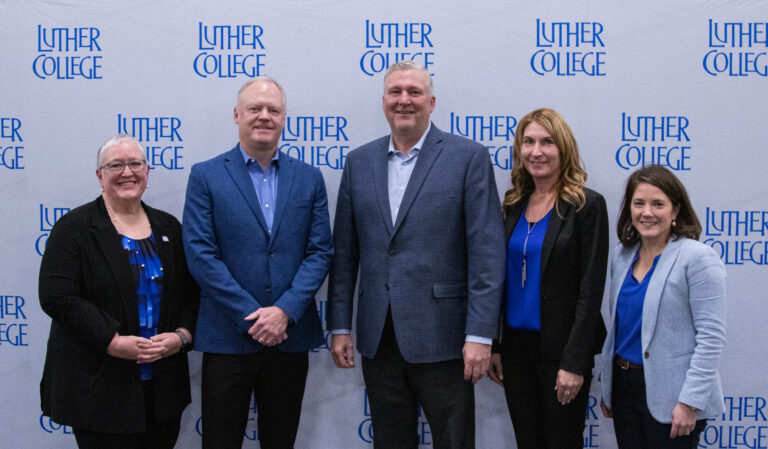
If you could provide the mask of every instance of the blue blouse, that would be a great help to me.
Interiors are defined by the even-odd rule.
[[[506,322],[508,326],[515,329],[540,330],[540,297],[541,255],[542,247],[552,210],[547,213],[541,220],[535,223],[529,223],[525,217],[525,209],[515,227],[508,243],[506,263]]]
[[[163,270],[153,233],[148,238],[136,240],[122,235],[122,246],[128,252],[132,270],[137,281],[136,292],[138,300],[138,305],[140,332],[140,337],[149,338],[157,334],[157,329],[161,303]],[[152,378],[152,364],[140,364],[141,380],[148,380]]]
[[[637,253],[634,258],[617,298],[616,311],[616,326],[615,353],[625,359],[637,364],[643,365],[641,337],[642,315],[644,300],[648,286],[660,256],[655,257],[652,266],[643,279],[638,282],[633,275],[633,268],[638,259],[639,253]]]

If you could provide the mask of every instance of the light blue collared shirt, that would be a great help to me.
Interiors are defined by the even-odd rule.
[[[273,224],[275,204],[277,196],[279,160],[279,150],[277,151],[264,171],[258,161],[252,158],[239,146],[260,204],[263,215],[270,233]]]
[[[407,155],[400,151],[396,150],[391,135],[389,141],[387,170],[388,180],[388,193],[392,223],[394,224],[397,218],[404,194],[418,158],[418,155],[431,128],[431,122],[417,143],[409,150]],[[492,344],[492,339],[473,335],[467,335],[465,341],[490,345]],[[338,329],[331,330],[331,334],[350,334],[350,329]]]
[[[396,222],[397,217],[407,185],[414,169],[420,151],[431,127],[431,122],[427,129],[416,144],[409,150],[407,155],[400,151],[396,150],[391,135],[389,140],[388,157],[388,192],[392,224]]]

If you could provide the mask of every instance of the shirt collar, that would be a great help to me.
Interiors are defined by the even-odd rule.
[[[409,151],[409,156],[411,155],[411,151],[415,150],[419,151],[422,147],[431,128],[431,121],[429,125],[418,141]],[[388,154],[393,154],[397,151],[394,146],[393,140],[391,134],[389,140]]]
[[[238,148],[239,148],[244,160],[244,161],[247,166],[252,159],[254,163],[258,163],[258,162],[247,154],[239,143],[238,144]],[[279,161],[280,153],[279,148],[275,153],[274,157],[271,159],[270,164],[273,160],[275,164],[275,165],[279,167]]]

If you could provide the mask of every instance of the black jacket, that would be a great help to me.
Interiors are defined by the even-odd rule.
[[[542,246],[540,291],[541,343],[542,359],[556,365],[561,369],[580,375],[589,375],[593,366],[593,356],[600,352],[606,334],[600,311],[605,282],[608,252],[608,220],[605,200],[599,193],[585,188],[586,203],[582,209],[559,199],[552,213]],[[504,210],[505,232],[507,244],[529,198],[524,199]],[[514,344],[515,342],[502,337],[502,344]]]
[[[41,405],[44,414],[60,424],[105,433],[137,433],[146,431],[144,396],[138,365],[134,362],[109,356],[106,350],[115,333],[122,335],[139,335],[138,306],[133,276],[127,252],[122,248],[121,240],[109,218],[103,201],[100,197],[94,201],[73,210],[59,219],[51,232],[42,261],[39,280],[39,296],[41,307],[52,319],[41,389]],[[172,332],[180,326],[194,333],[199,291],[186,266],[183,249],[180,223],[171,215],[142,204],[151,224],[164,272],[158,332]],[[179,416],[190,401],[189,373],[186,353],[178,353],[153,363],[153,377],[156,394],[155,416],[158,422]]]

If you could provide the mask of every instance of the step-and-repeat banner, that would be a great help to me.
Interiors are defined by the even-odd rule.
[[[433,76],[437,101],[433,121],[440,128],[487,145],[501,195],[509,185],[512,144],[518,120],[532,109],[547,106],[560,111],[574,130],[589,176],[588,185],[606,196],[613,228],[625,180],[633,169],[655,162],[673,169],[687,187],[704,229],[701,239],[720,254],[728,270],[728,343],[721,364],[727,412],[707,424],[701,448],[768,448],[768,365],[764,345],[767,340],[768,168],[768,3],[762,0],[732,2],[647,0],[642,2],[489,1],[213,1],[0,0],[0,221],[0,448],[75,448],[71,429],[41,416],[38,390],[50,320],[39,308],[37,285],[38,266],[51,228],[62,215],[100,194],[95,172],[97,146],[112,133],[125,132],[140,138],[152,167],[145,202],[181,218],[189,167],[231,148],[238,141],[232,114],[237,88],[252,76],[274,76],[286,88],[288,115],[279,150],[320,168],[326,180],[332,217],[345,158],[353,148],[389,132],[381,108],[383,75],[390,63],[407,59],[424,64]],[[370,412],[360,370],[336,370],[326,343],[310,354],[310,369],[297,448],[340,449],[372,447]],[[515,448],[513,432],[501,389],[486,378],[477,385],[477,446],[481,449]],[[200,447],[200,353],[191,353],[193,402],[185,411],[178,448]],[[587,412],[584,448],[616,448],[612,424],[601,415],[596,380]],[[243,447],[259,448],[254,408]],[[432,446],[431,430],[422,416],[418,431],[422,448]],[[318,314],[326,316],[326,286],[317,296]]]

